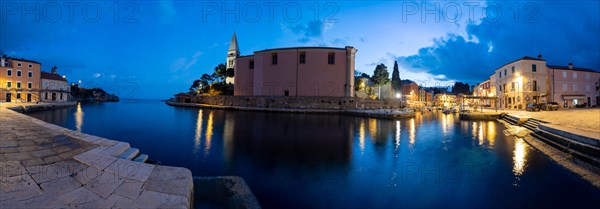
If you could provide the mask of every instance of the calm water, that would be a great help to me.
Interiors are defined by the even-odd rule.
[[[522,141],[503,134],[504,126],[494,121],[459,121],[458,116],[433,113],[418,114],[415,119],[393,120],[382,120],[348,116],[250,112],[172,107],[158,101],[127,102],[82,105],[76,107],[36,113],[32,116],[61,126],[106,138],[128,142],[162,164],[187,167],[196,175],[210,176],[219,175],[239,175],[245,179],[264,208],[342,208],[487,207],[589,207],[600,205],[600,191],[564,169]]]

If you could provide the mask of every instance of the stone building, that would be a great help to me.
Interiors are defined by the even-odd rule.
[[[68,102],[70,97],[70,87],[65,77],[61,76],[57,73],[57,68],[58,67],[54,66],[51,72],[41,72],[41,91],[40,89],[41,98],[40,100],[44,102]]]
[[[235,72],[234,81],[235,85],[234,96],[319,96],[350,97],[354,97],[354,75],[355,55],[358,50],[351,46],[347,46],[344,48],[322,47],[301,47],[270,49],[254,52],[253,55],[238,57],[235,61]]]
[[[600,77],[600,73],[588,68],[574,67],[572,63],[567,66],[548,65],[549,78],[552,84],[549,93],[551,101],[559,103],[563,107],[569,107],[582,106],[589,107],[595,105],[600,105],[599,100],[600,99],[597,94],[597,86],[599,85]]]
[[[557,102],[561,107],[588,106],[598,105],[600,100],[597,86],[600,86],[600,73],[588,68],[574,67],[571,63],[567,66],[546,65],[547,63],[540,54],[537,58],[527,56],[506,64],[495,70],[494,75],[490,76],[489,84],[480,93],[487,93],[492,96],[497,96],[498,100],[496,105],[501,108],[510,109],[523,109],[529,104],[535,104],[551,102]],[[485,87],[480,85],[478,88]],[[485,91],[489,88],[489,92]]]

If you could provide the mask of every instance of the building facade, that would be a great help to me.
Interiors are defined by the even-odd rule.
[[[417,83],[413,82],[409,83],[403,83],[402,88],[402,95],[405,99],[405,101],[419,101],[419,87]]]
[[[354,69],[355,55],[357,51],[354,47],[348,46],[344,48],[316,47],[306,47],[271,49],[260,51],[256,51],[253,55],[238,57],[235,62],[235,73],[234,80],[235,84],[234,93],[235,96],[319,96],[354,97]]]
[[[40,78],[41,64],[38,62],[24,59],[6,58],[0,58],[0,102],[39,102],[40,100],[39,94],[40,86]]]
[[[552,82],[550,94],[551,101],[556,102],[563,108],[579,106],[590,107],[594,105],[600,105],[599,101],[598,88],[600,81],[600,73],[588,68],[583,68],[575,67],[570,62],[568,66],[562,66],[548,65],[549,78]]]
[[[561,107],[565,108],[579,106],[590,107],[596,105],[600,105],[600,73],[588,68],[573,67],[572,63],[566,66],[547,65],[546,61],[540,55],[536,58],[526,56],[496,69],[494,75],[490,76],[489,83],[485,82],[477,87],[476,93],[482,96],[486,93],[490,96],[498,99],[495,105],[492,101],[491,105],[501,108],[510,109],[523,109],[529,104],[535,104],[551,102],[557,102]]]
[[[549,87],[548,78],[548,74],[546,68],[546,61],[540,56],[537,58],[527,57],[527,56],[507,64],[495,70],[495,82],[489,84],[496,86],[498,100],[498,104],[501,108],[512,109],[524,109],[527,104],[538,103],[546,103],[548,99],[548,91]]]
[[[70,97],[70,87],[65,77],[61,76],[57,73],[57,69],[55,65],[50,73],[48,72],[41,72],[41,84],[40,97],[40,101],[45,102],[68,102]]]

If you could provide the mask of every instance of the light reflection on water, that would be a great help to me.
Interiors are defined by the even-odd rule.
[[[203,123],[202,120],[202,116],[203,110],[201,109],[199,109],[196,121],[196,128],[194,140],[194,154],[197,154],[200,148],[201,143],[202,127]]]
[[[563,206],[558,201],[566,195],[552,191],[578,191],[577,196],[568,196],[574,203],[597,205],[600,200],[594,199],[599,193],[586,187],[568,172],[556,165],[538,152],[528,152],[529,146],[524,142],[502,134],[503,127],[495,121],[461,121],[456,114],[443,114],[439,112],[419,113],[414,119],[386,120],[346,116],[251,112],[169,107],[161,103],[147,103],[133,104],[113,103],[115,104],[83,105],[76,108],[36,113],[34,117],[73,129],[112,139],[125,141],[165,165],[182,166],[190,169],[194,175],[208,176],[225,175],[238,175],[244,177],[264,208],[354,208],[493,207],[499,205],[510,207],[524,207]],[[481,166],[491,168],[490,173],[478,170]],[[107,128],[110,122],[116,124]]]
[[[77,131],[80,132],[81,132],[83,123],[83,119],[84,113],[82,110],[80,101],[79,103],[77,103],[76,111],[74,115],[75,121],[75,126]]]

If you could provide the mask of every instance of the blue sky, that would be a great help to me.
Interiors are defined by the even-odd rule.
[[[242,55],[247,55],[261,49],[297,46],[321,46],[342,47],[349,45],[357,47],[356,70],[371,74],[378,63],[385,63],[391,71],[394,60],[399,61],[401,78],[414,80],[425,86],[448,85],[457,80],[473,84],[486,80],[497,67],[523,56],[536,56],[541,53],[550,65],[564,65],[572,61],[577,66],[600,70],[600,4],[596,1],[347,1],[334,2],[304,1],[269,2],[247,1],[89,1],[85,2],[63,1],[17,1],[3,0],[0,4],[0,50],[11,56],[39,61],[46,72],[55,64],[61,74],[65,74],[70,82],[82,81],[83,87],[101,87],[124,98],[142,98],[165,99],[176,93],[184,91],[203,73],[210,73],[217,64],[225,62],[226,53],[232,34],[236,31]]]

